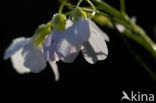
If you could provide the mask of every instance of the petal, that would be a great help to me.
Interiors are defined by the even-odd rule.
[[[90,38],[89,38],[88,42],[85,42],[82,47],[81,50],[82,48],[82,52],[84,57],[89,63],[93,64],[97,62],[98,60],[102,60],[106,59],[106,58],[108,54],[108,49],[105,41],[102,36],[100,31],[98,30],[96,31],[92,29],[91,32]]]
[[[60,32],[56,31],[53,32],[53,33],[47,36],[43,45],[43,52],[45,57],[47,61],[58,61],[60,59],[57,53],[56,52],[57,45],[58,43],[58,39],[60,38],[59,35],[60,37]]]
[[[24,37],[22,37],[14,39],[10,46],[6,49],[4,56],[4,59],[8,59],[8,58],[19,50],[26,44],[28,43],[28,39]]]
[[[44,58],[44,56],[40,48],[38,48],[34,43],[33,45],[32,41],[29,41],[29,43],[25,45],[22,52],[24,59],[24,66],[25,66],[31,70],[32,72],[37,73],[44,69],[46,66],[46,62]]]
[[[50,60],[50,50],[49,52],[51,43],[52,38],[51,40],[52,34],[51,34],[49,35],[45,38],[45,41],[43,45],[43,52],[46,59],[46,60]]]
[[[137,20],[136,16],[132,16],[130,19],[133,24],[134,24],[138,21]]]
[[[69,18],[66,22],[66,29],[72,26],[73,24],[73,23]]]
[[[59,72],[58,67],[55,61],[53,61],[49,62],[49,63],[54,73],[55,79],[57,82],[59,79]]]
[[[22,56],[22,49],[19,50],[11,56],[11,60],[14,68],[17,72],[21,74],[25,73],[29,73],[30,71],[30,69],[29,69],[23,65],[24,61],[24,58]]]
[[[57,50],[59,56],[61,60],[63,60],[65,62],[70,63],[74,61],[78,54],[80,50],[80,46],[82,45],[77,46],[73,45],[65,39],[64,40],[63,39],[59,45],[59,48]]]
[[[57,52],[60,56],[63,61],[65,62],[69,62],[69,63],[74,61],[78,54],[80,50],[82,43],[83,43],[88,40],[90,36],[90,32],[89,25],[87,20],[82,20],[80,21],[69,28],[62,33],[62,35],[59,40],[57,48]]]
[[[103,40],[109,41],[110,40],[107,34],[100,29],[92,20],[88,19],[87,19],[89,22],[90,28],[92,33],[95,33],[93,32],[100,34],[98,35],[103,35],[101,36],[105,39]]]
[[[79,44],[78,45],[88,40],[90,36],[90,31],[89,22],[88,21],[84,19],[85,20],[82,20],[77,23],[70,28],[65,31],[65,35],[66,33],[65,37],[66,35],[70,40],[71,41],[76,44],[75,45]]]
[[[116,24],[116,28],[117,28],[120,33],[121,31],[121,33],[125,31],[125,27],[121,24]]]
[[[107,58],[108,52],[107,47],[105,42],[103,42],[102,46],[101,44],[99,45],[98,41],[87,41],[89,42],[85,42],[82,47],[82,49],[81,47],[82,53],[87,62],[92,63],[90,64],[94,64],[98,61],[103,60]]]

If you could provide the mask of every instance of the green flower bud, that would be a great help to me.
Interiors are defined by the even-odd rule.
[[[32,39],[35,44],[37,44],[37,45],[40,49],[41,46],[44,41],[45,36],[51,33],[52,29],[51,31],[51,26],[48,25],[50,24],[43,24],[39,26],[35,32],[35,34]]]
[[[94,17],[92,19],[97,23],[103,26],[105,25],[109,27],[113,28],[113,25],[111,21],[108,17],[101,15],[94,15]]]
[[[66,20],[66,16],[64,14],[60,14],[58,13],[54,15],[53,14],[52,22],[53,30],[57,30],[62,31],[65,29]]]
[[[86,18],[87,16],[86,12],[81,9],[82,8],[77,7],[73,12],[73,18],[71,19],[77,20],[75,21]]]

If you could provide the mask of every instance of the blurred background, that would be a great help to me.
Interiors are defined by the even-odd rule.
[[[73,64],[69,64],[58,62],[58,66],[60,71],[60,80],[57,82],[54,81],[54,77],[53,73],[51,69],[48,64],[47,68],[40,73],[36,74],[31,73],[23,75],[18,74],[13,68],[10,59],[4,62],[3,58],[4,50],[9,46],[13,39],[21,36],[30,37],[34,32],[34,31],[40,24],[45,23],[51,19],[53,14],[57,12],[60,4],[56,1],[52,0],[42,0],[38,1],[32,0],[6,0],[0,3],[0,14],[1,12],[0,19],[1,28],[0,33],[0,61],[1,65],[0,70],[0,100],[24,101],[42,101],[45,103],[49,101],[53,103],[56,103],[60,101],[67,102],[84,102],[95,101],[95,103],[108,101],[109,102],[120,102],[122,95],[123,90],[128,92],[133,91],[137,92],[139,91],[145,93],[156,93],[156,83],[142,67],[136,62],[123,43],[119,36],[117,32],[106,27],[100,27],[110,36],[110,42],[107,43],[109,51],[108,59],[101,61],[94,65],[88,64],[85,60],[80,53],[78,57]],[[125,0],[126,2],[127,13],[128,13],[130,17],[136,16],[137,20],[137,24],[144,28],[152,39],[152,40],[156,41],[156,34],[154,34],[154,27],[156,26],[155,13],[156,6],[155,5],[154,0],[147,1]],[[139,54],[140,52],[142,56],[148,63],[154,72],[156,62],[144,49],[130,40],[128,40]],[[109,4],[119,9],[119,0],[104,0]]]

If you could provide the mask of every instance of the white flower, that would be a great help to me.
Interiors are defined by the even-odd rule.
[[[22,74],[25,73],[34,72],[32,73],[37,73],[43,70],[46,66],[46,62],[43,54],[41,49],[37,47],[37,45],[36,44],[32,42],[32,40],[28,38],[21,37],[19,38],[14,39],[12,43],[7,49],[5,52],[4,59],[9,59],[7,58],[11,57],[11,59],[13,66],[17,72]],[[53,70],[55,75],[55,79],[58,80],[59,78],[59,74],[57,68],[58,70],[56,63],[54,62],[50,62],[50,64]]]
[[[76,23],[72,24],[72,22],[68,20],[67,21],[67,29],[62,32],[56,31],[58,30],[53,31],[53,33],[47,36],[47,37],[43,46],[44,55],[48,61],[57,61],[61,60],[65,62],[69,62],[69,63],[74,61],[81,49],[85,59],[90,63],[95,63],[99,60],[103,60],[107,57],[108,53],[108,50],[106,45],[105,40],[109,41],[109,37],[97,27],[95,23],[94,23],[89,19],[84,19],[82,20],[81,20]]]
[[[108,50],[105,41],[109,41],[109,37],[93,22],[89,19],[84,19],[74,23],[68,19],[66,23],[66,28],[67,29],[62,32],[56,30],[51,34],[46,37],[43,47],[39,48],[32,40],[31,38],[26,38],[22,37],[14,39],[12,43],[5,52],[4,59],[8,59],[10,56],[13,66],[17,72],[22,74],[25,73],[34,72],[32,73],[37,73],[43,70],[46,66],[46,60],[48,61],[53,70],[55,76],[55,80],[59,80],[59,73],[56,61],[62,60],[62,61],[70,63],[74,61],[80,51],[81,50],[85,59],[90,63],[93,64],[100,60],[105,60],[108,54]]]

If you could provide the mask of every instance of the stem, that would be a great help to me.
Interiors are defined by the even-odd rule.
[[[94,5],[90,0],[86,0],[95,11],[96,9]]]
[[[126,38],[122,37],[124,42],[124,43],[128,49],[130,53],[134,56],[135,60],[145,69],[154,80],[156,80],[156,74],[154,72],[153,73],[151,69],[141,58],[133,49],[130,45],[125,39]],[[123,32],[126,34],[127,36],[127,32]],[[137,40],[136,39],[136,41],[137,41]],[[141,40],[140,41],[141,43]]]
[[[147,64],[139,57],[135,59],[140,63],[140,64],[149,74],[153,79],[154,80],[156,81],[156,74],[153,72],[151,70]]]
[[[136,24],[132,23],[128,16],[127,15],[123,16],[123,14],[117,10],[106,3],[101,1],[93,0],[92,1],[101,7],[103,7],[99,9],[106,11],[105,12],[109,15],[115,19],[117,23],[121,24],[125,27],[126,27],[127,30],[131,32],[129,35],[125,35],[129,37],[129,38],[133,37],[132,39],[138,43],[146,49],[154,58],[155,60],[156,58],[156,52],[153,47],[154,42],[153,44],[153,42],[143,30],[144,29],[142,29]]]
[[[58,10],[59,14],[63,14],[62,13],[65,3],[62,3],[60,7],[59,8],[59,12]]]
[[[96,12],[102,15],[107,16],[108,14],[108,17],[111,16],[115,22],[123,25],[126,29],[127,30],[123,32],[127,32],[122,34],[126,36],[127,36],[127,37],[132,39],[134,41],[139,44],[147,50],[154,58],[155,60],[156,58],[156,52],[153,47],[154,42],[152,41],[144,31],[142,28],[141,28],[136,24],[132,23],[130,18],[129,18],[125,13],[123,17],[123,14],[121,12],[107,4],[107,3],[101,1],[93,0],[92,0],[94,3],[101,7],[101,8],[98,9],[101,10],[105,11],[105,13],[104,13],[100,11],[96,10]],[[73,6],[72,4],[69,6]]]
[[[78,4],[77,2],[77,7],[79,7],[83,0],[79,0]]]
[[[64,5],[71,8],[75,8],[76,6],[72,4],[64,2]]]
[[[99,9],[98,10],[96,8],[96,12],[100,14],[108,17],[112,19],[113,22],[112,23],[117,23],[122,24],[125,28],[124,32],[122,32],[123,35],[120,35],[121,38],[130,52],[139,63],[150,75],[155,81],[156,79],[156,74],[152,72],[148,65],[145,64],[145,63],[138,55],[133,49],[129,43],[127,42],[123,36],[124,35],[126,36],[142,46],[143,47],[156,59],[156,52],[153,47],[152,47],[154,43],[148,36],[141,27],[140,27],[136,24],[132,23],[130,18],[127,16],[125,6],[125,2],[124,0],[120,0],[120,3],[121,11],[118,10],[114,8],[106,3],[102,1],[95,0],[91,0],[98,6],[95,7]],[[68,6],[74,8],[80,5],[80,3],[83,1],[81,0],[80,0],[77,6],[75,6],[71,4],[65,4]],[[88,2],[92,7],[94,9],[95,6],[91,3],[93,2],[90,3],[90,0],[87,0]],[[89,10],[91,9],[83,8],[85,10]],[[114,25],[114,27],[116,27],[115,24]],[[100,11],[97,11],[99,10],[102,10]]]
[[[92,14],[93,15],[95,15],[96,11],[95,13],[96,9],[94,5],[90,0],[86,0],[90,5],[93,9],[94,10]]]
[[[141,58],[135,51],[133,48],[126,40],[122,35],[119,35],[119,36],[122,40],[126,46],[128,50],[138,63],[145,69],[152,78],[152,79],[156,81],[156,74],[154,72],[153,73],[151,69]],[[113,24],[113,25],[115,29],[119,32],[115,25],[114,21]],[[128,32],[123,32],[127,35],[129,35]],[[112,19],[111,19],[112,21],[114,20]]]
[[[138,36],[139,34],[140,39],[141,37],[143,41],[143,45],[142,45],[145,49],[149,51],[149,54],[150,52],[152,56],[153,54],[153,56],[156,60],[156,52],[154,48],[153,47],[154,43],[143,30],[143,29],[139,27],[139,26],[135,24],[134,27],[135,30],[134,30],[137,34]]]
[[[120,14],[120,12],[111,6],[104,2],[95,0],[92,0],[93,2],[103,8],[99,8],[99,10],[103,10],[108,13],[112,16],[117,18],[125,20],[122,18],[124,18],[123,15]]]
[[[120,6],[121,12],[124,16],[126,14],[125,1],[126,0],[120,0]]]

